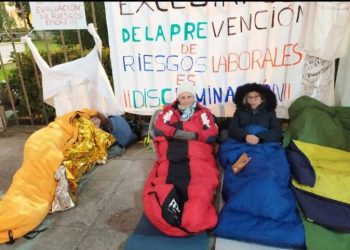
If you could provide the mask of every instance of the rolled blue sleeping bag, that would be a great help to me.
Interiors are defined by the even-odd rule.
[[[119,116],[112,116],[108,117],[109,120],[112,126],[112,132],[113,136],[117,138],[117,144],[123,147],[127,147],[133,143],[138,139],[136,135],[132,130],[129,124],[123,116],[117,115]]]

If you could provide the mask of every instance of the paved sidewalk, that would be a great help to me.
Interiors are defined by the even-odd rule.
[[[125,155],[110,160],[104,165],[99,165],[82,179],[78,193],[78,201],[77,206],[69,210],[48,215],[39,228],[49,227],[46,231],[39,234],[35,239],[29,240],[22,237],[12,245],[0,244],[0,250],[8,249],[37,250],[59,250],[84,249],[105,250],[109,249],[118,250],[122,249],[128,237],[133,231],[142,214],[142,191],[144,182],[154,163],[155,155],[152,151],[147,150],[140,142],[125,150]],[[23,126],[9,129],[0,134],[0,197],[4,194],[12,182],[12,176],[21,165],[23,157],[23,146],[30,134],[41,127]]]

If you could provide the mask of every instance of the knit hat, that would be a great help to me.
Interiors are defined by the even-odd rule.
[[[196,94],[195,87],[190,83],[185,82],[178,86],[177,91],[177,98],[183,93],[188,92],[186,93],[191,93],[195,98]]]

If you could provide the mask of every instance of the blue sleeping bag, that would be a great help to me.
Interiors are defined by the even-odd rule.
[[[243,143],[233,139],[229,139],[221,144],[219,151],[219,158],[221,165],[224,169],[224,176],[222,194],[225,204],[220,212],[218,225],[215,230],[215,234],[219,237],[252,242],[279,247],[290,247],[303,248],[305,243],[304,227],[299,216],[295,199],[291,190],[289,187],[290,173],[288,162],[284,150],[279,143],[273,142],[254,145]],[[247,153],[251,158],[250,163],[240,172],[234,175],[231,166],[243,153]],[[256,125],[251,125],[244,129],[253,135],[264,129],[263,127]]]
[[[108,118],[112,126],[112,132],[113,136],[117,139],[116,143],[122,147],[126,147],[137,141],[138,139],[134,132],[132,130],[129,124],[123,116],[117,115],[115,116],[109,116]]]

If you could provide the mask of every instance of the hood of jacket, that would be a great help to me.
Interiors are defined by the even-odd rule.
[[[259,93],[264,99],[264,107],[267,111],[271,111],[275,109],[277,105],[277,101],[276,96],[273,91],[272,91],[268,85],[259,84],[255,83],[248,83],[238,87],[236,91],[235,98],[234,102],[239,109],[243,109],[247,107],[243,102],[245,96],[250,92],[255,91]]]

